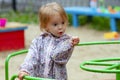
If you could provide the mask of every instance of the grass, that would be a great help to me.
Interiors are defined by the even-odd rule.
[[[11,11],[7,13],[2,13],[0,16],[0,18],[7,18],[8,22],[15,22],[26,23],[33,24],[31,23],[37,24],[38,22],[38,14],[37,13],[27,12],[26,13],[18,12]]]

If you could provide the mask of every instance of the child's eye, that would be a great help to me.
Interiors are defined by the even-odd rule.
[[[54,24],[53,25],[53,26],[57,26],[59,24],[56,23]]]
[[[63,25],[65,22],[62,22]]]

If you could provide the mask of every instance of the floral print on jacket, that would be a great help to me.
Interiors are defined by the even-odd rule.
[[[22,71],[25,71],[29,73],[30,75],[31,76],[45,78],[53,79],[58,80],[67,80],[67,74],[66,65],[69,59],[70,58],[73,51],[73,47],[70,41],[71,37],[66,34],[65,33],[62,37],[58,38],[55,37],[49,33],[45,33],[47,32],[43,33],[32,41],[32,43],[29,49],[26,57],[23,63],[20,67],[21,72]]]

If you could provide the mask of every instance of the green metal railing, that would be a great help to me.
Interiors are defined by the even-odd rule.
[[[86,61],[80,64],[80,68],[84,70],[92,72],[107,73],[116,73],[116,80],[120,80],[120,57],[115,57],[117,58],[108,58],[98,59],[94,60]],[[99,45],[103,44],[101,45],[106,44],[120,44],[120,41],[103,41],[105,42],[101,41],[103,42],[90,42],[79,44],[77,45],[81,46],[84,45],[82,46],[87,45]],[[90,66],[103,66],[106,68],[98,69],[100,68],[96,68],[94,67],[95,68],[90,68]],[[109,61],[119,61],[115,63]]]
[[[53,80],[55,79],[51,79],[41,78],[28,76],[24,76],[24,79],[29,80]],[[16,80],[14,79],[18,78],[18,75],[13,75],[11,78],[11,80]]]
[[[20,51],[16,52],[15,52],[8,55],[5,61],[5,80],[9,80],[9,62],[11,58],[18,55],[27,53],[29,51],[25,50]]]
[[[98,59],[94,60],[86,61],[80,64],[80,68],[82,68],[84,70],[92,72],[106,73],[116,73],[116,80],[120,80],[120,57],[115,57],[117,58],[106,58]],[[104,66],[104,68],[99,68],[101,69],[97,68],[94,68],[97,67],[99,66]],[[111,61],[119,61],[117,62],[109,62]],[[90,68],[90,66],[93,66],[95,67],[93,68],[94,67]]]
[[[19,55],[24,54],[28,52],[28,50],[20,50],[22,51],[15,52],[8,55],[5,61],[5,80],[9,80],[9,60],[13,57]],[[75,46],[85,46],[94,45],[98,45],[111,44],[120,44],[120,41],[98,41],[94,42],[82,42]],[[39,78],[27,76],[25,76],[24,79],[31,80],[50,80],[52,79]],[[12,80],[13,80],[18,77],[17,75],[13,75],[11,79]],[[116,74],[118,77],[119,73],[118,75],[116,71]],[[82,64],[83,67],[86,63],[84,64]],[[81,68],[85,70],[87,69],[84,69],[84,67]],[[120,80],[120,77],[119,79],[119,80]],[[118,67],[118,69],[119,69],[119,68]],[[91,71],[92,71],[92,70],[91,69]],[[96,70],[96,72],[97,72],[97,71]],[[117,79],[117,80],[118,80],[118,79]]]

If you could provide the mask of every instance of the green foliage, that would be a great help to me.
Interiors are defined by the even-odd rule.
[[[120,19],[117,19],[116,22],[117,22],[116,27],[117,25],[117,30],[120,31]]]
[[[90,27],[97,30],[106,31],[110,30],[110,19],[105,17],[93,17],[92,19],[91,26]]]
[[[28,12],[24,13],[20,12],[9,11],[11,12],[5,13],[1,13],[0,17],[3,18],[8,18],[6,19],[10,22],[15,22],[28,23],[38,23],[38,15],[36,13]]]
[[[72,15],[68,14],[67,17],[68,15],[68,19],[69,25],[72,25]]]
[[[78,20],[79,25],[83,25],[87,24],[88,20],[87,16],[80,16],[79,15]]]

